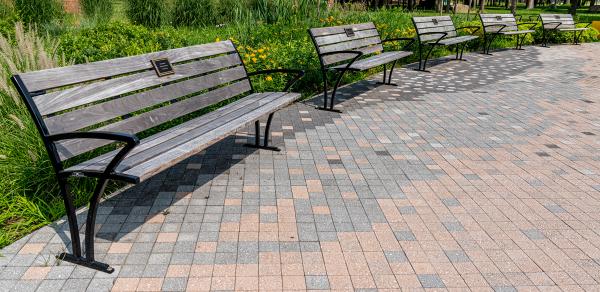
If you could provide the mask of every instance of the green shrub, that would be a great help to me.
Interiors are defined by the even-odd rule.
[[[15,0],[15,6],[21,19],[26,23],[30,23],[43,24],[49,23],[58,18],[62,17],[64,13],[62,5],[59,0]]]
[[[214,24],[215,20],[215,16],[213,13],[213,0],[177,0],[175,3],[173,19],[173,25],[178,26],[196,26]]]
[[[166,23],[167,14],[166,11],[166,4],[164,0],[128,0],[127,15],[131,22],[149,27],[157,27],[162,25]]]
[[[19,19],[17,12],[15,8],[10,1],[0,0],[0,35],[5,36],[9,36],[14,34],[15,24]]]
[[[100,25],[96,27],[77,30],[73,30],[60,36],[60,46],[57,51],[62,54],[68,59],[79,63],[96,61],[140,54],[172,48],[184,46],[184,39],[172,29],[151,30],[143,26],[130,24],[119,22]]]
[[[83,11],[86,16],[96,19],[104,21],[108,20],[112,17],[113,11],[113,0],[81,0],[81,6]]]

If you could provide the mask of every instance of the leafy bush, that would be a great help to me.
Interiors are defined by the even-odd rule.
[[[64,13],[63,9],[62,4],[59,0],[15,0],[15,6],[20,17],[25,23],[29,23],[44,24],[49,23],[56,19],[61,17]]]
[[[112,17],[113,11],[113,0],[81,0],[80,4],[81,4],[82,9],[86,16],[96,19],[106,21],[104,20],[108,20]]]
[[[127,13],[128,17],[131,22],[149,27],[157,27],[162,25],[166,23],[167,14],[166,7],[166,1],[162,0],[128,0]]]
[[[177,26],[196,26],[213,24],[215,21],[215,16],[213,13],[213,0],[177,0],[175,3],[173,19],[173,24]]]
[[[62,54],[68,59],[79,63],[96,61],[120,57],[140,54],[172,48],[184,46],[184,39],[172,29],[165,29],[153,31],[143,26],[117,22],[96,26],[79,30],[73,30],[61,36],[60,41],[61,45],[57,51]]]

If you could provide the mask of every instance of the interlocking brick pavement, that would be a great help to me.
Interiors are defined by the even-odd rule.
[[[442,58],[429,74],[405,69],[397,70],[394,80],[399,87],[375,85],[380,76],[342,88],[340,93],[342,114],[314,110],[311,103],[320,103],[321,99],[295,104],[275,114],[273,142],[283,148],[283,152],[255,151],[241,147],[254,135],[249,127],[146,182],[105,199],[98,214],[97,258],[116,267],[113,275],[54,260],[54,255],[68,247],[69,235],[64,219],[37,231],[1,250],[0,290],[15,291],[91,291],[272,290],[351,290],[546,291],[600,291],[600,60],[598,54],[600,43],[577,46],[529,47],[524,51],[500,51],[491,56],[470,53],[468,62],[447,62]],[[86,210],[79,215],[82,223]]]

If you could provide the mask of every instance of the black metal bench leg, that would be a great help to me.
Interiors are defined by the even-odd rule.
[[[393,86],[397,86],[397,84],[391,83],[393,72],[394,69],[397,61],[394,61],[389,71],[389,75],[387,69],[387,64],[384,65],[384,70],[383,79],[381,82],[377,82],[377,84],[389,85]]]
[[[435,46],[433,45],[429,46],[431,47],[425,56],[425,58],[422,63],[422,67],[421,65],[422,55],[421,49],[422,51],[421,44],[419,47],[419,55],[420,59],[418,72],[419,71],[430,72],[426,70],[427,61]]]
[[[72,199],[68,191],[67,178],[59,178],[58,181],[60,189],[61,194],[65,205],[71,238],[72,251],[73,255],[80,258],[82,254],[81,249],[81,245],[79,233],[79,227]]]
[[[253,148],[269,150],[278,152],[282,150],[279,147],[269,146],[270,130],[274,113],[270,113],[268,117],[265,129],[264,141],[262,145],[260,143],[260,125],[259,121],[255,121],[255,143],[253,144],[245,144],[246,147]]]
[[[543,29],[542,44],[541,46],[544,47],[548,48],[548,33],[546,29]]]
[[[319,109],[327,109],[328,104],[328,86],[327,71],[324,69],[322,69],[322,73],[324,86],[324,97],[323,95],[324,103],[322,108]]]
[[[79,251],[78,253],[75,248],[75,241],[72,239],[74,250],[73,254],[63,253],[57,256],[58,259],[84,266],[107,273],[113,273],[115,269],[106,264],[95,260],[94,244],[95,232],[95,224],[98,206],[101,196],[105,189],[108,179],[100,178],[97,182],[94,192],[90,200],[90,204],[87,215],[85,237],[85,257],[81,256],[79,244],[77,244]],[[76,236],[77,241],[79,241],[79,235]],[[77,227],[74,232],[78,233]],[[70,233],[74,233],[72,229]],[[72,214],[74,215],[74,210]]]

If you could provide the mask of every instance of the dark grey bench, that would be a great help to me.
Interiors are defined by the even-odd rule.
[[[516,36],[516,44],[515,49],[521,49],[526,36],[528,34],[535,32],[534,28],[537,26],[537,22],[531,22],[517,23],[517,20],[513,14],[479,14],[482,23],[484,34],[484,53],[489,54],[490,49],[493,41],[498,35],[509,36]],[[520,29],[520,25],[531,25],[526,29]]]
[[[143,181],[204,149],[251,122],[255,122],[256,140],[252,147],[279,150],[268,145],[270,125],[275,111],[295,101],[301,95],[286,92],[304,73],[298,70],[269,70],[248,74],[234,45],[229,41],[224,41],[117,59],[13,75],[12,80],[26,104],[41,135],[55,171],[66,208],[72,243],[72,252],[59,255],[60,259],[110,273],[114,270],[109,265],[96,261],[94,255],[95,218],[99,201],[109,179],[135,184]],[[98,179],[96,188],[91,198],[85,227],[85,257],[82,253],[77,220],[72,199],[67,190],[68,177],[89,177]],[[295,75],[286,86],[285,92],[254,93],[249,75],[287,73]],[[64,166],[84,152],[95,158],[69,167]],[[198,117],[198,111],[224,101],[233,101],[216,110]],[[268,114],[263,145],[260,143],[259,118]],[[109,145],[119,146],[116,150],[101,155],[98,149]],[[154,133],[140,141],[135,135],[149,130]],[[170,127],[164,123],[178,123]]]
[[[577,24],[574,20],[572,15],[568,14],[540,14],[539,19],[541,20],[543,28],[543,36],[542,45],[546,47],[548,46],[548,38],[550,32],[573,32],[573,44],[578,44],[581,36],[584,31],[588,30],[591,23],[589,23],[584,27],[577,27],[578,22]]]
[[[419,45],[419,66],[418,70],[422,71],[426,71],[426,65],[429,57],[435,46],[456,46],[456,60],[463,60],[462,56],[467,43],[468,42],[479,38],[478,36],[472,35],[465,35],[459,36],[458,31],[469,28],[475,28],[475,32],[481,28],[477,26],[470,26],[455,28],[452,19],[448,16],[435,16],[433,17],[413,17],[412,19],[416,32]],[[430,46],[429,50],[423,59],[423,50],[425,46]]]
[[[397,38],[382,40],[378,31],[373,23],[356,24],[319,28],[311,28],[308,31],[315,46],[320,62],[324,85],[324,106],[318,109],[340,112],[333,108],[336,93],[343,75],[348,71],[364,71],[379,66],[383,65],[384,69],[383,84],[391,85],[392,74],[397,60],[411,55],[412,52],[403,50],[393,51],[384,51],[383,43],[397,41],[411,41],[403,47],[409,47],[415,39],[411,38]],[[338,76],[332,92],[329,106],[328,103],[328,84],[327,73],[332,70]],[[391,67],[388,74],[386,65],[392,63]]]

